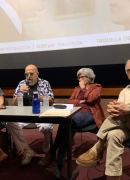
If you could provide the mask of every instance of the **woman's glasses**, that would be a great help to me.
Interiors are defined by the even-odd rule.
[[[86,76],[80,76],[76,79],[80,80],[78,79],[85,78],[90,78]]]

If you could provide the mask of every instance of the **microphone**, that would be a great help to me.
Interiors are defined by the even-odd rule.
[[[30,88],[29,81],[27,79],[26,84],[27,87],[28,85],[28,91],[27,93],[29,96],[30,92],[29,93]]]
[[[26,85],[29,86],[29,81],[26,81]]]

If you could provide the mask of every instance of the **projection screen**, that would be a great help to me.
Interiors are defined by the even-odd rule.
[[[85,63],[84,59],[86,58],[89,50],[95,52],[103,53],[104,49],[106,53],[110,53],[111,47],[116,48],[126,47],[128,49],[130,41],[130,1],[128,0],[57,0],[0,0],[0,66],[5,68],[9,62],[12,66],[12,62],[19,67],[30,61],[34,63],[36,58],[39,66],[40,63],[47,67],[52,66],[59,66],[64,65],[66,66],[65,62],[67,62],[65,58],[69,59],[68,66],[79,65],[84,65]],[[77,54],[80,50],[84,55],[83,59],[77,58]],[[94,63],[92,59],[90,54],[88,64]],[[124,59],[119,59],[114,63],[123,63]],[[76,58],[78,60],[77,64],[73,60],[73,64],[69,62]],[[101,56],[101,63],[99,60],[99,64],[104,63],[104,62]],[[105,63],[113,63],[109,58],[110,62],[106,61]],[[61,65],[61,56],[64,60]],[[3,65],[3,61],[7,63]],[[99,51],[102,49],[102,52]],[[124,53],[128,53],[128,51]]]

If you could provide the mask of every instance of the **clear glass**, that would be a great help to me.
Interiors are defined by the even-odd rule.
[[[49,97],[48,96],[44,96],[43,101],[43,108],[47,108],[45,109],[49,108]]]
[[[18,106],[21,107],[23,106],[23,94],[18,94]]]

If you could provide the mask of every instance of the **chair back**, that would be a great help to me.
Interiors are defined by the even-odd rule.
[[[98,128],[94,122],[93,124],[91,124],[85,127],[81,128],[77,128],[76,127],[75,132],[82,132],[80,133],[85,132],[97,133],[98,129]]]
[[[130,138],[128,139],[125,141],[124,141],[123,145],[126,147],[130,148]]]

